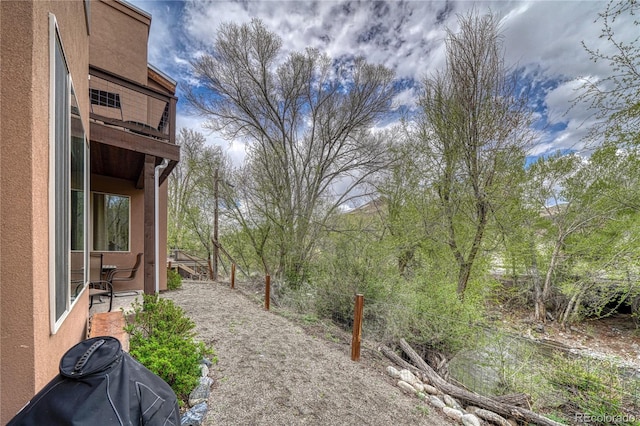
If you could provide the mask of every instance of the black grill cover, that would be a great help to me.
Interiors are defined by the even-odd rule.
[[[67,351],[60,361],[59,374],[31,399],[23,409],[10,421],[7,425],[88,425],[92,426],[113,425],[180,425],[180,418],[176,395],[168,384],[122,350],[120,343],[117,339],[109,336],[90,338],[78,344]]]

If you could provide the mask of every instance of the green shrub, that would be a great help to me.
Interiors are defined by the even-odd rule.
[[[321,259],[317,259],[311,270],[310,286],[314,289],[313,294],[315,306],[315,313],[321,318],[328,318],[340,325],[349,329],[353,318],[354,300],[354,294],[363,294],[367,308],[364,314],[369,327],[372,323],[384,324],[386,311],[391,296],[389,288],[388,277],[395,274],[395,265],[388,258],[385,251],[366,240],[366,236],[355,237],[349,236],[336,236],[334,241],[325,243],[324,254]]]
[[[481,335],[478,335],[478,324],[482,322],[483,309],[481,304],[469,294],[462,303],[456,293],[455,284],[451,283],[430,281],[417,277],[414,283],[414,288],[404,294],[405,300],[396,311],[392,321],[397,329],[396,333],[398,337],[405,337],[410,343],[439,352],[450,358],[463,349],[469,349],[480,343]]]
[[[167,272],[167,286],[168,290],[175,290],[181,288],[182,284],[182,276],[176,271],[172,269],[168,269]]]
[[[204,356],[213,355],[213,350],[203,343],[195,341],[194,322],[184,315],[184,311],[170,300],[159,298],[153,295],[143,295],[143,304],[136,300],[134,304],[134,314],[128,317],[125,330],[130,334],[130,354],[147,368],[159,376],[169,384],[179,398],[181,404],[188,399],[188,395],[198,383],[200,375],[200,362]]]

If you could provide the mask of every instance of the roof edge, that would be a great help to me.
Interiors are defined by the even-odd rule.
[[[144,10],[132,4],[125,0],[114,0],[117,2],[138,13],[142,15],[150,20],[152,19],[152,15]]]
[[[169,90],[175,91],[178,82],[168,75],[152,64],[148,63],[149,77],[154,78],[152,77],[156,76],[165,81],[155,81]]]

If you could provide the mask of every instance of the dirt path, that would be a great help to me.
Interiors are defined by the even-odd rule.
[[[183,308],[196,324],[199,338],[215,347],[219,361],[210,371],[215,382],[210,401],[206,425],[392,425],[452,425],[438,411],[415,398],[402,393],[384,371],[384,364],[372,353],[363,351],[361,363],[351,362],[349,345],[333,343],[307,334],[304,329],[282,316],[266,311],[237,290],[230,290],[226,284],[183,282],[183,288],[163,295]]]

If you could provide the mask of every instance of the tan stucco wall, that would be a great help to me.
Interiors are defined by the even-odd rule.
[[[100,1],[92,1],[90,64],[112,72],[144,85],[147,81],[147,47],[150,19],[119,2],[99,0]]]
[[[67,349],[85,337],[88,312],[88,302],[86,294],[77,302],[55,335],[50,333],[49,304],[49,207],[48,200],[49,154],[49,11],[56,16],[85,126],[88,122],[88,41],[83,2],[55,1],[24,2],[3,0],[0,4],[2,23],[0,27],[0,63],[2,78],[0,97],[2,124],[0,131],[0,320],[1,333],[0,356],[0,423],[5,423],[43,386],[57,374],[59,360]]]
[[[81,295],[56,333],[51,335],[49,301],[49,86],[49,11],[56,16],[85,129],[89,131],[88,72],[91,39],[97,46],[91,46],[92,63],[144,84],[147,80],[146,56],[149,18],[117,2],[91,1],[92,18],[91,37],[87,33],[83,0],[21,1],[1,0],[0,5],[0,202],[0,424],[4,424],[38,391],[57,374],[59,361],[64,352],[85,337],[88,314],[88,299],[86,291]],[[130,195],[132,204],[131,253],[105,255],[105,262],[132,266],[136,253],[143,251],[143,191],[135,189],[132,183],[92,176],[92,189]],[[166,184],[161,188],[160,213],[160,265],[165,266],[167,229]],[[143,274],[141,270],[138,277],[128,288],[143,289]],[[161,276],[161,289],[166,288],[166,276],[163,266]]]

